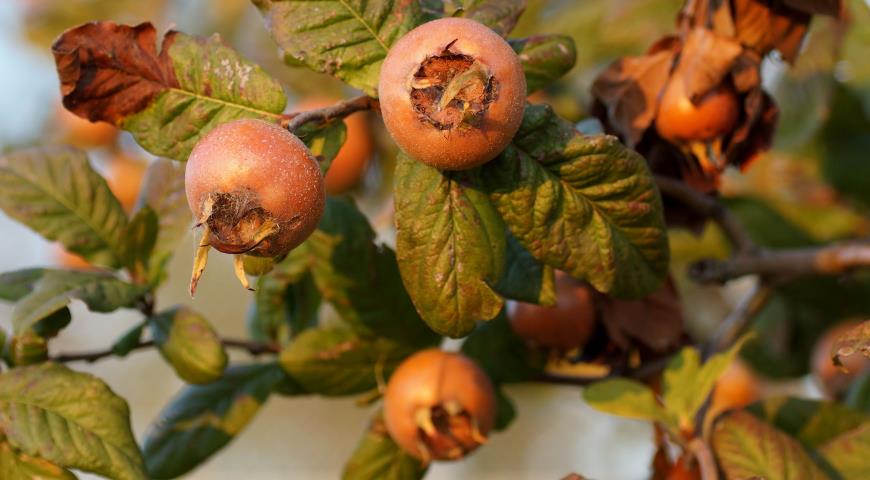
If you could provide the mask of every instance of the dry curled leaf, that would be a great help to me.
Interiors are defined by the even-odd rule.
[[[702,28],[695,28],[689,32],[683,45],[678,64],[674,73],[674,81],[683,82],[684,90],[687,97],[695,101],[719,86],[732,69],[735,62],[742,52],[741,46],[731,38],[719,35],[710,30]]]
[[[156,52],[156,30],[149,22],[135,26],[119,25],[112,22],[90,22],[64,32],[52,46],[61,85],[64,106],[78,115],[93,121],[102,120],[118,125],[125,118],[142,110],[159,94],[167,88],[177,87],[178,83],[167,53],[175,35],[173,31],[166,35],[161,53]]]
[[[763,56],[773,50],[778,50],[786,61],[793,62],[797,56],[803,37],[807,30],[808,24],[811,18],[810,14],[787,6],[778,2],[773,2],[762,0],[732,0],[736,39],[744,45],[758,52]]]
[[[728,164],[737,166],[745,170],[759,155],[770,147],[778,118],[779,110],[772,97],[760,88],[757,87],[744,97],[744,115],[743,120],[732,135],[725,150],[725,154]]]
[[[606,296],[601,296],[599,303],[602,321],[612,341],[623,349],[628,349],[633,343],[639,343],[656,352],[663,352],[675,346],[679,341],[683,333],[683,316],[679,297],[672,279],[668,278],[659,290],[639,300],[621,300]]]
[[[677,52],[672,43],[668,49],[666,45],[651,54],[635,57],[624,57],[611,64],[595,81],[592,86],[592,96],[606,108],[606,121],[624,140],[631,148],[639,143],[644,133],[654,120],[658,105],[658,98],[668,79]]]

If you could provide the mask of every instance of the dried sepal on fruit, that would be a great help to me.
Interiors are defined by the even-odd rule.
[[[299,139],[281,127],[261,120],[244,119],[225,123],[205,135],[194,148],[188,160],[185,173],[185,187],[189,204],[197,225],[204,231],[196,253],[190,289],[193,293],[207,261],[208,249],[212,247],[222,252],[237,255],[235,272],[244,286],[249,289],[242,264],[242,254],[263,257],[282,256],[303,242],[315,229],[323,212],[325,199],[322,174],[315,158]]]
[[[390,378],[384,397],[384,416],[387,428],[392,438],[403,450],[426,463],[436,460],[454,460],[462,458],[486,441],[486,436],[494,425],[496,404],[494,389],[488,377],[474,362],[461,354],[447,352],[437,349],[428,349],[416,353],[402,362]]]
[[[814,347],[811,357],[811,369],[818,386],[828,395],[835,398],[844,393],[855,379],[870,369],[870,359],[860,355],[853,355],[840,357],[841,365],[836,365],[832,357],[832,352],[837,340],[859,326],[859,321],[846,321],[832,327],[825,331]]]
[[[443,170],[461,170],[476,167],[492,159],[506,147],[518,129],[523,115],[526,91],[525,77],[519,58],[507,42],[487,27],[474,21],[460,18],[444,18],[427,23],[411,31],[392,46],[381,69],[378,91],[382,115],[388,131],[399,146],[416,160]]]

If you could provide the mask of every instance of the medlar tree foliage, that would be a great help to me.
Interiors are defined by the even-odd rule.
[[[216,37],[202,38],[171,30],[160,39],[154,26],[95,21],[67,29],[52,45],[64,107],[81,118],[112,124],[131,133],[140,147],[162,158],[151,163],[135,207],[128,213],[81,149],[41,145],[0,156],[0,209],[85,260],[95,269],[32,268],[0,274],[0,299],[15,303],[12,336],[2,344],[6,371],[0,374],[0,478],[72,478],[74,469],[118,479],[179,478],[228,445],[271,396],[359,396],[370,404],[385,395],[386,410],[377,414],[344,468],[344,479],[422,479],[431,460],[460,459],[509,425],[516,413],[502,386],[522,381],[585,384],[583,399],[598,410],[654,423],[657,450],[652,463],[653,478],[868,478],[870,440],[867,414],[837,403],[773,397],[746,408],[709,408],[712,389],[746,343],[748,359],[779,360],[763,335],[743,334],[772,305],[790,309],[819,295],[848,297],[836,315],[867,315],[866,277],[839,288],[843,275],[870,263],[866,243],[821,244],[800,233],[766,239],[764,227],[783,220],[753,202],[718,198],[719,179],[728,165],[747,169],[774,137],[778,108],[762,86],[761,61],[773,51],[793,62],[813,15],[842,16],[839,0],[689,0],[677,15],[678,32],[658,40],[643,56],[623,57],[599,74],[591,91],[599,127],[582,131],[545,104],[522,104],[524,96],[546,88],[573,68],[579,54],[571,37],[547,34],[508,39],[526,5],[523,0],[409,0],[343,1],[253,0],[288,64],[335,76],[363,95],[325,107],[285,114],[287,99],[280,81]],[[344,118],[356,112],[382,109],[397,143],[428,158],[399,153],[393,175],[396,249],[378,242],[373,228],[349,196],[323,196],[322,180],[346,139]],[[194,264],[195,281],[210,247],[237,255],[237,274],[245,285],[256,276],[247,339],[227,339],[190,307],[157,305],[154,292],[167,278],[166,264],[188,227],[205,230]],[[755,273],[762,279],[711,338],[695,344],[685,331],[680,298],[670,273],[666,213],[672,225],[699,226],[706,218],[715,221],[734,248],[730,258],[693,263],[689,276],[701,283],[719,283]],[[140,444],[132,437],[127,404],[99,379],[64,365],[154,347],[188,385],[169,403]],[[136,308],[144,319],[104,351],[49,356],[47,343],[72,321],[68,305],[75,299],[97,313]],[[300,214],[260,199],[287,189],[286,197],[312,204],[301,237],[276,250],[280,221],[293,226]],[[867,324],[858,324],[835,341],[827,362],[870,351]],[[226,125],[251,125],[247,137],[264,145],[219,144]],[[247,157],[263,170],[228,176],[214,170],[221,162]],[[429,31],[390,58],[390,49],[421,24]],[[459,354],[436,350],[445,337],[464,338]],[[243,349],[258,359],[229,365],[227,349]],[[318,311],[331,304],[342,323],[320,324]],[[593,366],[580,376],[560,370],[565,364]],[[293,170],[315,157],[321,173]],[[272,156],[285,142],[295,158]],[[818,331],[804,322],[798,331]]]

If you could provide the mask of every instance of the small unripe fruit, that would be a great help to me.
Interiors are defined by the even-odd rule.
[[[330,194],[340,194],[348,191],[360,183],[365,174],[373,153],[373,147],[370,129],[362,112],[350,115],[344,119],[346,127],[346,138],[344,143],[336,156],[332,161],[324,178],[325,191]],[[298,110],[302,111],[327,107],[338,101],[326,98],[310,98],[298,104]]]
[[[378,90],[381,110],[386,128],[399,146],[412,157],[428,165],[445,170],[461,170],[476,167],[494,158],[508,145],[518,129],[522,119],[526,95],[526,84],[522,66],[516,54],[507,42],[489,28],[472,20],[457,18],[444,18],[421,25],[404,36],[390,50],[381,69]]]
[[[730,133],[736,126],[740,111],[739,98],[730,86],[722,85],[705,95],[696,104],[688,97],[681,77],[673,77],[669,82],[662,97],[655,123],[658,134],[663,138],[674,143],[680,143],[696,141],[709,141]]]
[[[560,271],[556,278],[557,305],[551,307],[519,302],[511,318],[511,325],[515,333],[520,337],[539,346],[567,351],[584,346],[593,334],[596,324],[596,309],[594,301],[594,293],[591,287],[570,277]]]
[[[304,241],[316,228],[324,208],[324,187],[319,165],[305,145],[296,137],[278,125],[255,119],[245,119],[229,122],[219,126],[204,136],[195,146],[187,162],[185,174],[185,185],[188,202],[197,223],[207,225],[209,232],[209,245],[224,253],[270,256],[283,255]]]
[[[463,457],[475,449],[486,440],[485,436],[494,425],[496,404],[493,387],[488,377],[474,362],[461,354],[445,352],[438,349],[428,349],[419,352],[404,360],[390,378],[384,397],[384,417],[387,429],[393,439],[403,450],[427,463],[432,460],[455,460]]]
[[[848,356],[841,356],[842,369],[834,365],[831,354],[835,341],[861,323],[853,321],[848,321],[837,325],[827,330],[815,345],[811,357],[811,369],[816,381],[825,393],[835,397],[844,393],[852,383],[854,379],[870,368],[870,361],[859,352]]]

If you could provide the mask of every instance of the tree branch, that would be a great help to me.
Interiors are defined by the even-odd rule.
[[[225,348],[230,348],[243,350],[254,356],[266,354],[275,354],[280,353],[281,348],[278,344],[267,342],[258,342],[235,339],[223,339],[222,343]],[[81,362],[93,363],[108,357],[116,356],[112,348],[107,349],[95,351],[60,354],[51,358],[52,361],[60,363],[83,361]],[[132,347],[129,352],[155,347],[156,345],[152,339],[148,341],[143,341]]]
[[[710,218],[718,224],[738,253],[754,252],[757,248],[747,232],[743,226],[724,205],[715,198],[701,193],[692,187],[677,179],[656,175],[655,180],[659,189],[662,193],[679,201],[700,215]]]
[[[321,123],[325,123],[334,119],[343,118],[355,112],[369,110],[375,110],[379,108],[379,104],[377,100],[366,95],[362,95],[327,107],[295,113],[288,116],[286,122],[283,126],[292,133],[296,133],[299,128],[310,122],[317,121]]]
[[[790,278],[814,275],[839,275],[859,267],[870,267],[870,243],[862,242],[817,247],[774,250],[759,250],[752,254],[738,255],[728,260],[704,260],[694,263],[689,270],[689,277],[700,283],[723,283],[743,276],[755,274],[770,278]]]

